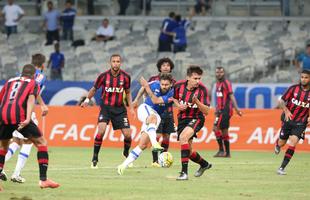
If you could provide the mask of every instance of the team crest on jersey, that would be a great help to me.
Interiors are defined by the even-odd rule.
[[[123,85],[125,83],[122,81],[120,81],[120,85]]]

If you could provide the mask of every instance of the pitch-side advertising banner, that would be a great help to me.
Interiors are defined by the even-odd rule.
[[[81,108],[76,106],[50,106],[48,115],[44,118],[40,117],[41,112],[39,107],[35,108],[39,121],[39,126],[43,131],[50,146],[78,146],[89,147],[93,146],[94,136],[97,131],[97,119],[99,111],[98,107]],[[276,140],[279,134],[281,126],[280,118],[281,110],[260,110],[256,109],[254,110],[246,109],[242,110],[245,116],[241,117],[234,115],[231,120],[229,132],[232,149],[245,150],[265,150],[272,151]],[[212,109],[207,117],[204,128],[198,133],[198,137],[194,141],[194,148],[201,149],[217,149],[217,145],[212,128],[214,117],[214,113]],[[102,146],[109,147],[123,147],[123,135],[118,131],[113,131],[110,123],[104,137]],[[131,124],[133,142],[133,146],[137,145],[140,135],[141,122],[129,115],[129,120]],[[297,150],[310,151],[310,135],[307,131],[305,135],[305,140],[298,145]],[[175,148],[179,148],[179,144],[177,141],[177,134],[173,133],[170,140],[170,147]],[[175,114],[178,112],[175,109]]]

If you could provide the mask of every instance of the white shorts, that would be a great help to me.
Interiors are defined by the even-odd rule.
[[[26,140],[27,138],[24,137],[21,133],[16,130],[13,132],[13,137],[16,137],[17,138]],[[31,119],[38,127],[38,120],[37,120],[35,112],[32,112]]]
[[[148,105],[143,103],[144,104],[141,104],[138,108],[137,113],[138,111],[138,118],[142,123],[141,132],[146,130],[147,129],[147,125],[146,123],[147,117],[151,115],[152,114],[154,114],[156,117],[157,118],[156,129],[156,131],[161,121],[161,119],[158,113]]]

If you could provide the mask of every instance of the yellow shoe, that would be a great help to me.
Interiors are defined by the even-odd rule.
[[[126,166],[125,166],[121,164],[121,166],[120,164],[117,168],[117,172],[119,175],[123,175],[124,172],[126,168]]]
[[[161,152],[165,149],[162,147],[161,147],[159,143],[156,143],[153,147],[152,151],[153,150],[155,152]]]
[[[161,167],[159,163],[158,162],[154,162],[150,165],[155,168],[160,168]]]

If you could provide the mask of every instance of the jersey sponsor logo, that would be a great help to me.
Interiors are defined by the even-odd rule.
[[[188,102],[182,101],[184,100],[179,99],[180,104],[185,105],[186,105],[191,108],[197,108],[199,107],[195,104]]]
[[[291,102],[296,105],[299,106],[306,108],[309,108],[309,103],[303,102],[294,98],[292,98]]]
[[[108,92],[112,92],[110,93],[114,92],[119,93],[123,93],[124,89],[123,88],[115,87],[105,87],[105,91]]]

